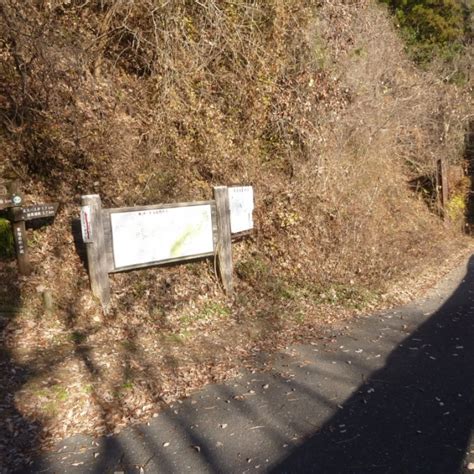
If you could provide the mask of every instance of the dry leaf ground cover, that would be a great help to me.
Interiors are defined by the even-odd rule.
[[[451,165],[462,166],[465,155],[465,131],[469,108],[469,86],[441,80],[440,71],[420,71],[408,60],[387,12],[371,2],[282,1],[248,2],[85,2],[61,1],[32,3],[7,0],[0,6],[2,94],[1,98],[0,173],[19,178],[30,202],[62,201],[54,225],[28,230],[34,273],[30,278],[18,278],[13,260],[0,261],[1,349],[0,449],[13,464],[17,455],[76,432],[103,434],[148,417],[161,407],[207,383],[235,375],[241,363],[251,363],[263,351],[273,351],[295,340],[322,336],[350,315],[405,301],[471,244],[460,234],[467,181],[461,177],[450,194],[453,224],[443,223],[438,214],[435,189],[436,159],[443,155]],[[216,184],[252,184],[256,197],[254,235],[233,245],[237,296],[231,302],[224,297],[211,260],[110,276],[113,294],[111,311],[105,317],[91,296],[76,229],[81,194],[100,193],[106,207],[207,199]],[[46,288],[52,292],[55,308],[44,312],[41,294]]]
[[[76,433],[100,435],[118,431],[127,425],[146,421],[161,409],[186,396],[208,383],[214,383],[236,376],[242,366],[264,370],[267,364],[261,365],[262,355],[280,350],[294,342],[308,342],[328,337],[342,329],[355,314],[384,308],[410,300],[434,284],[443,274],[471,252],[466,244],[455,242],[449,249],[449,259],[434,258],[420,266],[385,293],[344,296],[334,287],[323,293],[311,293],[309,289],[292,287],[288,284],[266,292],[256,292],[239,280],[236,301],[227,301],[213,275],[192,293],[188,290],[193,283],[178,269],[145,271],[150,280],[149,291],[154,291],[153,282],[168,286],[172,280],[173,289],[166,308],[150,311],[148,307],[135,308],[133,313],[115,312],[105,318],[89,295],[82,296],[67,320],[60,308],[48,314],[39,305],[28,305],[17,314],[2,314],[2,404],[2,436],[0,440],[3,455],[10,465],[22,465],[34,449],[51,447],[58,440]],[[191,265],[211,267],[208,262]]]

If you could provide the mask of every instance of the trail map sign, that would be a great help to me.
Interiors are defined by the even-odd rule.
[[[238,233],[252,229],[253,191],[252,187],[237,187],[215,186],[214,191],[214,200],[208,201],[109,209],[103,209],[99,195],[82,196],[81,223],[83,240],[86,244],[89,273],[93,294],[98,297],[105,310],[110,302],[110,289],[108,274],[162,264],[216,256],[219,264],[220,275],[226,292],[231,295],[233,291],[233,270],[231,244],[232,232]],[[231,231],[232,219],[235,224]]]
[[[113,252],[115,267],[119,268],[142,264],[164,262],[186,257],[199,256],[206,254],[214,254],[214,243],[211,204],[145,210],[130,212],[118,212],[110,214],[113,240]]]

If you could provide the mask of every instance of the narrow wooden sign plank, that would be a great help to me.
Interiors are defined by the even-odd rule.
[[[21,208],[21,212],[19,220],[23,220],[28,221],[30,220],[51,217],[55,216],[60,203],[53,203],[51,204],[41,204],[23,207]]]

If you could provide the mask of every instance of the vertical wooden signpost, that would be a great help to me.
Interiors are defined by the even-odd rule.
[[[437,174],[438,188],[440,203],[441,211],[444,218],[446,219],[447,215],[446,214],[446,207],[448,203],[449,194],[447,173],[446,159],[440,158],[437,162]]]
[[[86,195],[81,198],[82,211],[81,216],[83,235],[83,239],[86,245],[88,266],[92,292],[100,301],[105,310],[109,304],[110,298],[110,288],[108,278],[107,252],[105,244],[105,240],[102,213],[102,203],[99,195]]]
[[[19,188],[18,183],[15,181],[9,184],[9,192],[12,202],[12,206],[10,210],[10,218],[12,222],[12,227],[15,245],[16,254],[17,258],[19,273],[23,275],[29,275],[31,272],[31,265],[29,261],[29,255],[27,243],[26,228],[25,221],[19,219],[21,211],[20,207],[23,201],[21,194],[19,194]]]
[[[230,297],[233,293],[233,264],[232,257],[231,232],[230,211],[228,190],[227,186],[217,186],[213,188],[216,205],[218,235],[217,254],[219,265],[219,269],[224,288],[226,292]]]
[[[18,182],[14,181],[0,183],[0,210],[8,210],[8,219],[11,221],[16,253],[18,265],[19,273],[23,275],[30,275],[32,268],[29,259],[26,230],[26,221],[43,218],[52,217],[57,213],[58,203],[46,204],[41,204],[30,206],[23,206],[23,197],[19,190]]]

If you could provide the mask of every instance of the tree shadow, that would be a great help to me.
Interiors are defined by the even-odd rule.
[[[277,473],[315,472],[320,473],[456,473],[461,472],[469,444],[474,420],[474,259],[471,256],[466,277],[450,298],[434,315],[411,334],[391,353],[383,367],[373,372],[370,376],[326,423],[270,472]]]
[[[235,451],[259,450],[260,443],[274,446],[273,456],[278,459],[283,445],[294,450],[268,472],[367,473],[461,473],[474,421],[474,258],[471,258],[465,279],[438,311],[407,336],[401,336],[422,317],[422,310],[411,308],[412,320],[400,330],[400,318],[385,319],[381,326],[375,316],[362,320],[347,337],[373,346],[364,348],[364,357],[339,373],[331,372],[330,367],[346,367],[347,354],[339,348],[343,337],[338,338],[335,346],[327,345],[327,358],[315,357],[316,365],[291,369],[292,373],[308,374],[305,380],[299,377],[288,379],[275,366],[271,373],[252,375],[221,385],[209,386],[189,400],[171,406],[159,415],[159,423],[126,428],[121,435],[102,438],[97,446],[98,458],[89,457],[83,467],[91,472],[143,472],[181,472],[186,465],[198,472],[240,472],[248,468],[247,460],[235,458]],[[244,437],[226,453],[215,446],[222,436],[218,423],[239,424]],[[395,347],[383,366],[368,363],[370,350],[380,351],[381,335],[385,329],[398,331],[398,336],[388,333],[384,336],[385,344]],[[295,393],[303,400],[297,413],[291,403],[287,393]],[[341,404],[331,393],[353,393]],[[287,358],[284,365],[301,364],[301,359]],[[251,439],[250,430],[258,428],[259,437]],[[357,387],[358,374],[364,374],[363,383]],[[267,381],[273,389],[266,391],[261,388]],[[291,439],[304,439],[300,446]],[[46,473],[51,466],[46,463],[42,466]],[[133,355],[126,353],[124,361]]]
[[[13,472],[29,464],[33,454],[39,443],[39,438],[42,428],[39,423],[26,418],[17,410],[14,395],[29,379],[35,375],[33,369],[17,363],[9,347],[9,333],[15,319],[22,310],[20,283],[16,266],[13,261],[0,260],[0,278],[2,282],[0,289],[0,472]]]
[[[97,459],[90,454],[83,467],[91,472],[139,472],[144,465],[147,472],[179,472],[188,463],[197,472],[236,472],[247,462],[241,458],[239,466],[216,446],[216,427],[230,416],[238,419],[247,433],[256,428],[262,442],[274,446],[280,459],[282,444],[293,450],[289,456],[273,468],[272,472],[373,473],[409,473],[413,472],[448,473],[460,472],[474,421],[474,371],[474,258],[471,258],[465,279],[443,306],[407,337],[408,326],[397,336],[390,333],[385,336],[385,343],[396,347],[383,366],[370,364],[366,357],[355,360],[348,370],[334,373],[330,367],[348,367],[345,353],[334,346],[326,348],[329,358],[325,361],[318,357],[314,366],[291,368],[292,372],[308,373],[306,380],[290,379],[275,366],[270,374],[259,374],[256,381],[249,375],[245,385],[240,381],[206,387],[198,396],[163,410],[159,416],[160,423],[125,428],[123,434],[99,438],[95,448]],[[136,332],[131,329],[121,357],[123,370],[122,385],[132,378],[132,361],[138,362],[145,379],[152,380],[155,376],[152,359],[136,351]],[[388,328],[378,325],[376,315],[355,325],[350,337],[360,341],[370,341],[377,352],[381,333]],[[86,343],[74,340],[74,355],[85,364],[92,382],[101,377],[101,370],[94,363]],[[103,425],[107,427],[110,402],[93,393]],[[207,410],[195,400],[209,392],[213,416],[198,414],[196,409]],[[287,395],[293,390],[302,398],[303,415],[296,413]],[[159,397],[159,383],[142,389],[156,394],[155,405],[167,406]],[[51,472],[54,465],[44,458],[33,472]],[[327,387],[331,384],[346,387],[337,401]],[[127,409],[118,398],[113,410],[122,413]],[[76,328],[74,314],[70,315],[68,326],[71,331]],[[414,324],[421,315],[421,310],[412,311]],[[363,383],[356,389],[360,379],[353,373],[364,374]],[[262,385],[268,381],[273,390],[263,390]],[[292,439],[306,440],[299,446]],[[288,359],[288,365],[302,361]],[[243,441],[249,442],[250,436],[244,435]],[[343,337],[337,337],[338,348]]]
[[[71,226],[70,228],[73,239],[76,254],[79,258],[84,269],[88,272],[87,253],[86,249],[86,245],[83,241],[81,227],[81,223],[80,219],[74,218],[71,221]]]
[[[467,164],[468,176],[470,181],[469,188],[468,200],[466,208],[466,220],[469,227],[470,232],[472,235],[474,223],[474,120],[470,120],[468,128],[465,138],[465,146],[464,159]]]

